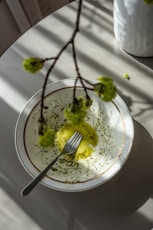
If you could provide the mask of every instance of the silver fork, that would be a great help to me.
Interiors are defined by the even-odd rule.
[[[39,173],[37,177],[36,177],[21,191],[21,195],[24,196],[28,195],[33,189],[41,180],[46,174],[49,170],[57,161],[62,155],[67,154],[71,154],[75,153],[78,148],[83,137],[83,135],[81,133],[77,132],[75,132],[72,136],[66,143],[62,151],[50,164]]]

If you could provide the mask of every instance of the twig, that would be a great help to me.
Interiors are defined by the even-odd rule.
[[[72,44],[72,49],[73,57],[76,69],[77,75],[78,78],[81,79],[81,77],[79,69],[77,62],[76,56],[75,45],[75,38],[77,34],[79,31],[80,16],[81,14],[82,4],[83,0],[79,0],[79,2],[77,16],[75,27],[75,28],[70,39],[68,41],[61,49],[57,55],[57,56],[49,58],[44,59],[44,63],[46,61],[53,60],[53,61],[47,72],[43,86],[41,97],[41,105],[39,122],[42,123],[46,122],[45,121],[43,114],[43,111],[45,107],[44,104],[45,91],[47,83],[49,76],[50,75],[58,60],[67,47],[71,44]],[[75,86],[74,88],[74,93],[75,91]],[[77,80],[76,78],[76,82],[77,84]]]

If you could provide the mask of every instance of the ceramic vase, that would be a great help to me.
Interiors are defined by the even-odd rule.
[[[149,5],[144,2],[144,0],[114,0],[114,32],[116,40],[118,41],[122,49],[123,49],[130,54],[141,57],[149,57],[153,56],[153,5]]]

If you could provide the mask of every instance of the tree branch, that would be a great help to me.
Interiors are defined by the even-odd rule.
[[[71,44],[72,44],[73,54],[73,56],[75,63],[77,74],[80,78],[80,74],[76,58],[75,45],[75,38],[77,34],[79,31],[80,16],[81,14],[82,4],[83,0],[79,0],[79,2],[77,16],[75,27],[75,28],[71,37],[68,41],[61,49],[57,55],[57,56],[49,58],[44,59],[44,61],[53,60],[53,61],[47,72],[43,86],[41,97],[41,105],[39,122],[45,122],[44,116],[43,115],[43,111],[45,107],[44,104],[45,91],[49,76],[50,75],[58,60],[67,47]]]

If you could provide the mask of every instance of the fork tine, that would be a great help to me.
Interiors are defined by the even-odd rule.
[[[80,137],[83,135],[78,132],[77,132],[72,136],[73,138],[71,142],[70,141],[70,146],[71,146],[75,145],[76,141],[79,141],[77,140],[81,138]]]
[[[74,136],[74,140],[73,138],[72,142],[67,143],[64,148],[65,153],[70,154],[75,153],[77,150],[83,137],[83,135],[81,133],[77,132],[72,136]]]
[[[70,144],[72,147],[77,146],[80,142],[83,136],[81,133],[78,133],[78,134],[75,138],[73,142]]]
[[[67,143],[71,144],[69,143],[73,142],[74,139],[75,141],[75,137],[80,133],[76,132],[75,132],[67,142]]]

